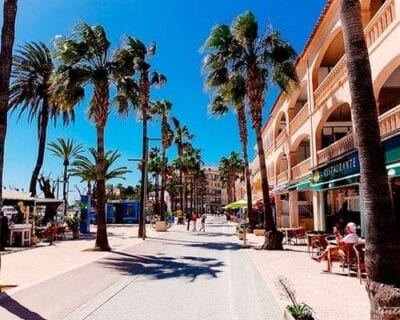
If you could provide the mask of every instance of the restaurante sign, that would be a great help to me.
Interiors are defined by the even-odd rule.
[[[351,174],[359,173],[360,170],[358,154],[357,152],[354,153],[334,162],[330,163],[323,167],[317,169],[313,171],[313,183],[325,182],[331,180],[339,178],[344,177]]]

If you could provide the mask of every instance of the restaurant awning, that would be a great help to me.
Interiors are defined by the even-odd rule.
[[[299,190],[297,191],[305,190],[310,188],[311,178],[308,178],[293,184],[287,187],[289,192]]]
[[[314,191],[326,189],[330,189],[342,186],[351,185],[359,183],[360,175],[358,172],[357,174],[355,174],[340,178],[332,180],[311,185],[311,190]]]
[[[274,193],[279,193],[283,191],[287,191],[289,185],[286,183],[287,184],[282,184],[275,187],[271,192]]]

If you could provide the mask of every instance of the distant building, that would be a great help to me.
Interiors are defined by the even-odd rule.
[[[219,179],[219,172],[217,167],[213,166],[204,166],[203,168],[206,180],[205,185],[205,192],[203,208],[204,208],[206,213],[216,213],[217,211],[221,212],[223,206],[227,205],[227,195],[226,188],[222,187],[222,183]]]

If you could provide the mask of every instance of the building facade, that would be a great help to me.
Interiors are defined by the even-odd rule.
[[[343,35],[339,13],[339,0],[332,0],[327,3],[298,60],[296,67],[300,82],[298,86],[292,88],[289,95],[282,92],[278,97],[263,130],[263,139],[271,197],[275,199],[277,227],[288,227],[303,226],[310,230],[331,230],[334,223],[337,223],[338,211],[346,206],[346,219],[356,222],[362,233],[364,226],[362,191],[359,187],[360,178],[357,145],[357,141],[353,133],[350,108],[351,104],[344,48]],[[393,200],[398,212],[400,203],[400,115],[400,0],[361,0],[362,14],[366,41],[369,51],[374,89],[378,109],[381,137],[384,145],[388,174],[393,194]],[[258,157],[252,163],[252,178],[253,198],[261,197],[260,176],[258,168]]]
[[[221,181],[219,179],[219,175],[218,168],[213,166],[206,166],[202,168],[204,172],[206,180],[205,186],[204,207],[205,212],[213,214],[222,212],[222,207],[227,204],[227,194],[226,189],[222,187]]]

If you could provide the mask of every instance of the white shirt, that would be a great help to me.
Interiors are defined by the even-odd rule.
[[[358,243],[359,239],[357,234],[355,233],[351,233],[347,234],[343,239],[344,244],[345,243],[350,243],[348,244],[353,243]]]

